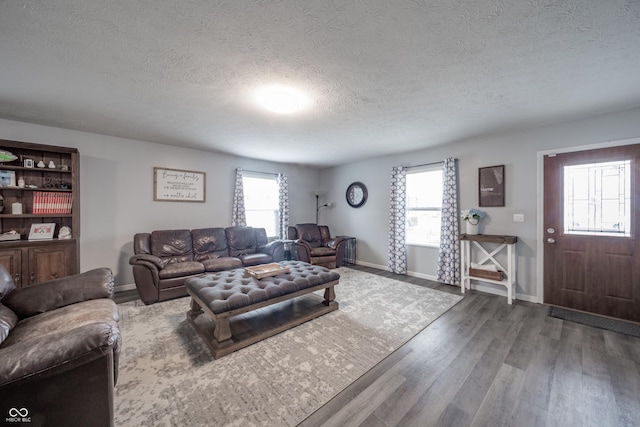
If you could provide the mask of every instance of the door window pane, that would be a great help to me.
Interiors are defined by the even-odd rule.
[[[567,166],[564,167],[564,233],[572,234],[600,235],[629,237],[631,232],[630,228],[631,198],[631,164],[630,160]]]

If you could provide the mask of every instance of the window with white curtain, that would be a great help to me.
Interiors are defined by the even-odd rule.
[[[406,177],[406,222],[406,230],[407,244],[430,246],[439,246],[441,230],[442,196],[443,192],[442,183],[442,170],[440,165],[433,165],[414,170],[408,170]]]
[[[276,175],[272,176],[259,174],[252,174],[249,172],[245,172],[243,178],[243,183],[245,203],[246,220],[247,226],[265,228],[266,232],[269,237],[274,237],[278,236],[279,211],[279,190]]]

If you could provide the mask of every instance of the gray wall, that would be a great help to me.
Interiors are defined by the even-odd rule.
[[[82,271],[98,267],[109,267],[114,271],[117,285],[133,283],[132,271],[127,259],[133,254],[132,239],[135,233],[163,229],[192,228],[230,225],[235,169],[239,167],[266,172],[287,172],[289,180],[291,222],[315,222],[315,197],[310,190],[318,187],[319,172],[312,168],[253,160],[244,158],[81,132],[4,120],[0,120],[0,139],[5,139],[79,148],[80,153],[81,249],[80,263]],[[206,172],[206,203],[153,202],[153,166]]]
[[[504,164],[506,179],[506,207],[484,208],[489,218],[483,219],[484,233],[516,235],[520,239],[517,248],[519,257],[517,294],[522,298],[537,301],[537,253],[537,152],[565,147],[580,146],[640,136],[640,108],[628,111],[500,135],[480,137],[415,152],[363,161],[323,170],[321,174],[321,182],[328,193],[321,198],[321,202],[333,201],[336,206],[321,213],[321,222],[326,222],[334,233],[357,236],[358,240],[358,263],[386,268],[387,258],[389,183],[391,168],[397,165],[408,166],[440,161],[448,156],[459,159],[460,192],[460,209],[478,207],[478,168]],[[436,276],[437,248],[410,246],[408,252],[408,267],[410,274],[428,278]],[[346,188],[352,181],[362,181],[368,187],[369,199],[363,207],[355,209],[348,206],[345,199]],[[513,223],[513,213],[525,214],[525,223]],[[502,292],[501,288],[488,284],[484,288]]]
[[[266,162],[225,155],[4,120],[0,120],[0,138],[65,146],[77,147],[81,154],[81,270],[104,266],[114,269],[117,284],[133,284],[128,259],[132,253],[133,233],[158,229],[230,225],[233,182],[235,167],[271,172],[287,172],[290,179],[291,223],[315,222],[315,190],[324,190],[319,203],[333,202],[333,208],[321,209],[319,222],[330,225],[333,234],[346,234],[358,237],[358,263],[386,268],[387,258],[389,179],[391,167],[397,165],[408,166],[439,161],[449,156],[459,159],[460,189],[460,209],[477,207],[478,167],[504,164],[506,168],[506,207],[485,209],[490,216],[483,222],[485,234],[510,234],[519,236],[518,297],[533,300],[537,299],[537,155],[539,151],[613,141],[640,136],[640,108],[632,110],[501,135],[480,137],[414,152],[362,161],[320,171],[311,168]],[[154,166],[203,171],[207,173],[207,202],[203,204],[160,202],[153,202],[152,171]],[[436,275],[437,248],[413,247],[409,248],[409,274],[430,278]],[[363,207],[353,210],[345,201],[345,189],[353,181],[363,181],[369,189],[369,199]],[[513,223],[513,213],[525,214],[525,223]]]

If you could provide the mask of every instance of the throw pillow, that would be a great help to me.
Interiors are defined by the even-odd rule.
[[[10,331],[14,328],[18,321],[18,319],[15,313],[7,307],[0,303],[0,345],[8,336]]]

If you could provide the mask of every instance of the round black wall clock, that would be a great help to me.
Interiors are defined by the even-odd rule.
[[[364,205],[367,199],[368,194],[366,186],[360,182],[355,182],[350,184],[346,192],[346,199],[348,203],[351,207],[358,208]]]

